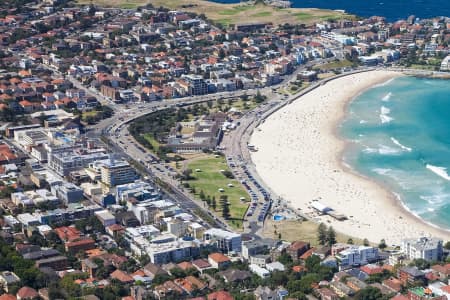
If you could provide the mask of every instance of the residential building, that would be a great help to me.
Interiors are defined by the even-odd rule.
[[[337,254],[336,257],[340,262],[339,267],[341,269],[345,269],[366,264],[370,262],[376,261],[378,258],[378,248],[366,246],[354,246],[342,251]]]
[[[101,176],[101,181],[108,186],[112,187],[118,185],[125,184],[133,182],[137,179],[137,175],[135,170],[127,161],[121,160],[115,160],[111,158],[106,160],[95,161],[92,165],[96,168],[100,168]]]
[[[115,216],[111,214],[108,210],[103,210],[101,211],[97,211],[94,213],[99,220],[105,228],[113,225],[116,224],[116,220]]]
[[[4,271],[0,273],[0,284],[3,290],[8,293],[10,287],[15,284],[20,282],[20,278],[13,272],[9,271]]]
[[[219,269],[223,269],[230,265],[231,264],[231,260],[226,256],[220,253],[213,253],[208,255],[208,261],[210,265],[214,268]]]
[[[443,240],[436,238],[432,238],[422,237],[418,239],[406,239],[402,241],[401,248],[402,252],[406,255],[408,259],[424,259],[428,261],[437,261],[441,259],[443,254]]]
[[[51,257],[38,260],[35,262],[37,268],[48,267],[52,268],[56,271],[64,270],[68,268],[69,264],[68,263],[67,257],[60,255],[52,257]]]
[[[220,251],[224,253],[233,252],[241,252],[242,248],[241,234],[234,233],[217,228],[212,228],[205,231],[203,235],[203,239],[206,243],[214,246]]]
[[[84,199],[83,190],[74,184],[72,183],[64,182],[63,184],[57,185],[52,186],[52,191],[66,206],[70,203],[75,203],[79,202]]]
[[[148,183],[143,181],[137,180],[137,181],[130,183],[116,186],[116,197],[117,201],[127,201],[131,198],[135,199],[138,201],[144,201],[151,200],[149,201],[157,200],[161,200],[161,195],[158,190]]]
[[[262,278],[264,279],[270,277],[270,272],[266,269],[259,266],[258,265],[250,264],[249,267],[250,271]]]
[[[72,254],[77,254],[78,252],[87,250],[94,249],[95,247],[95,241],[90,238],[86,238],[78,241],[70,242],[65,243],[65,247],[66,251],[71,253]]]
[[[296,242],[292,242],[290,246],[286,249],[286,253],[290,256],[291,256],[292,260],[294,261],[298,260],[300,256],[310,249],[310,244],[306,242],[300,241],[294,241]]]
[[[424,281],[425,277],[425,274],[416,267],[399,267],[397,271],[397,277],[404,285],[411,284],[412,284],[418,281]]]

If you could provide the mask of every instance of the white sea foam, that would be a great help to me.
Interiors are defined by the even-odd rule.
[[[378,149],[368,147],[364,149],[363,152],[366,153],[378,153]]]
[[[385,175],[390,172],[392,171],[392,169],[386,168],[375,168],[371,170],[380,175]]]
[[[379,145],[378,148],[366,147],[365,149],[361,150],[365,153],[371,154],[372,153],[377,153],[381,155],[396,155],[400,154],[400,150],[384,145]]]
[[[443,194],[438,194],[426,196],[423,195],[419,197],[422,199],[428,202],[428,204],[434,205],[439,204],[446,203],[450,195],[445,193]]]
[[[443,167],[434,166],[429,164],[427,164],[426,167],[428,169],[434,173],[442,178],[443,178],[448,181],[450,181],[450,177],[447,172],[447,168]]]
[[[398,146],[402,149],[408,152],[411,152],[412,150],[412,148],[410,148],[401,144],[398,140],[393,137],[390,138],[393,143]]]
[[[381,123],[388,123],[392,121],[393,119],[393,118],[389,116],[390,110],[390,109],[384,106],[382,106],[381,109],[380,117]]]
[[[390,99],[392,95],[392,93],[390,92],[384,96],[381,100],[384,102],[388,102]]]
[[[364,124],[368,122],[365,120],[360,120],[359,124],[360,122],[360,124]]]
[[[380,145],[378,151],[379,154],[384,155],[390,155],[399,154],[399,150],[385,145]]]

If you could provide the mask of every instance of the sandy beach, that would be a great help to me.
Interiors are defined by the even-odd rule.
[[[294,101],[272,115],[254,131],[250,143],[256,146],[258,151],[251,154],[252,160],[259,175],[266,185],[291,206],[317,221],[332,225],[336,230],[351,236],[368,239],[376,243],[383,239],[390,245],[394,244],[398,245],[403,238],[415,238],[421,236],[434,236],[449,239],[450,233],[427,224],[406,211],[392,193],[385,189],[380,185],[357,174],[342,163],[342,152],[346,146],[345,141],[336,135],[336,129],[345,115],[346,105],[356,96],[374,85],[381,84],[402,74],[388,71],[372,71],[343,77],[329,82]],[[311,207],[313,199],[348,217],[346,221],[338,221],[328,216],[319,216]]]

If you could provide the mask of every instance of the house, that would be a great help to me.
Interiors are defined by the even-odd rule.
[[[399,294],[390,299],[391,300],[409,300],[409,298],[401,294]]]
[[[230,293],[225,291],[217,291],[212,293],[207,296],[207,300],[234,300],[234,299]]]
[[[247,271],[245,271],[234,269],[227,269],[229,270],[222,271],[218,273],[224,280],[226,283],[239,282],[246,280],[251,277],[251,273]]]
[[[194,267],[192,263],[190,262],[180,262],[182,263],[178,263],[177,265],[180,269],[185,271],[191,269],[195,268]]]
[[[126,284],[131,283],[135,282],[134,281],[133,277],[131,276],[127,273],[121,270],[118,269],[116,270],[110,274],[110,276],[112,279],[116,279],[122,283]]]
[[[331,290],[327,288],[321,288],[317,290],[316,289],[316,294],[318,295],[321,300],[339,300],[339,296],[334,292]]]
[[[157,275],[168,275],[168,273],[160,267],[152,263],[147,263],[149,264],[145,265],[143,270],[145,274],[153,280]]]
[[[9,287],[14,284],[20,282],[20,278],[13,272],[8,271],[4,271],[0,273],[0,283],[2,287],[5,292],[8,292]]]
[[[220,253],[213,253],[209,255],[208,256],[208,261],[210,265],[214,268],[219,269],[224,269],[227,267],[231,264],[231,260],[226,256]]]
[[[159,299],[164,299],[171,296],[174,297],[181,296],[185,294],[184,290],[172,281],[169,280],[160,285],[159,285],[154,288],[154,292],[155,296]]]
[[[264,279],[270,277],[270,273],[267,269],[257,266],[259,265],[250,264],[249,267],[250,271],[254,273],[260,277]]]
[[[207,286],[204,282],[192,276],[186,276],[188,277],[184,278],[175,279],[174,282],[183,289],[186,293],[190,295],[194,292],[204,290]]]
[[[434,274],[436,274],[439,278],[439,279],[443,280],[447,279],[450,274],[450,264],[447,264],[443,266],[439,265],[434,265],[430,268],[432,269]]]
[[[193,261],[192,264],[200,273],[203,273],[204,270],[211,269],[212,267],[212,266],[207,260],[203,259],[197,259]]]
[[[403,282],[397,278],[391,277],[391,278],[384,280],[383,279],[382,285],[394,292],[400,292],[402,288]]]
[[[90,238],[86,238],[81,240],[72,242],[68,242],[65,244],[65,248],[67,252],[69,252],[73,254],[77,254],[78,252],[96,248],[95,247],[95,242],[94,240]]]
[[[345,284],[339,281],[333,281],[330,285],[331,289],[340,297],[345,297],[352,296],[354,295],[354,291],[349,287]]]
[[[350,288],[356,292],[357,292],[367,287],[367,284],[360,280],[354,277],[350,277],[346,279],[346,283]]]
[[[37,291],[34,289],[30,287],[26,286],[24,286],[17,292],[16,296],[18,300],[30,300],[39,299],[39,295]]]
[[[310,249],[310,244],[306,242],[300,241],[295,241],[291,243],[291,244],[286,250],[286,252],[292,259],[294,261],[298,260],[300,256]]]
[[[404,285],[411,284],[417,281],[424,281],[425,277],[425,274],[416,267],[402,267],[398,269],[397,273],[397,277]]]
[[[278,297],[277,292],[273,290],[266,286],[259,286],[255,289],[254,293],[256,300],[273,300],[278,299]]]

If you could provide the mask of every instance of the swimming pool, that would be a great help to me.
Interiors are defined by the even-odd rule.
[[[280,221],[285,220],[285,217],[281,215],[274,215],[273,218],[274,221]]]

